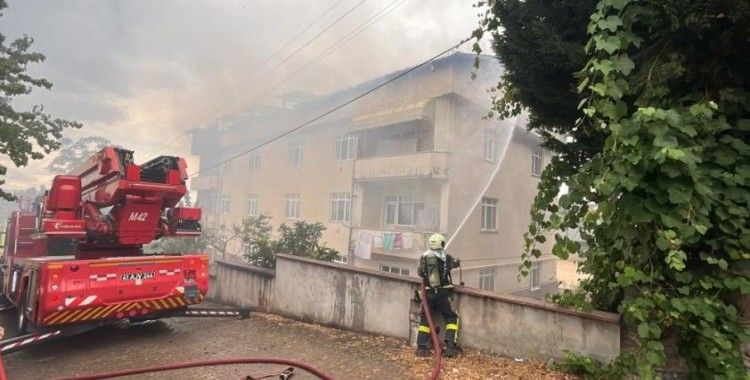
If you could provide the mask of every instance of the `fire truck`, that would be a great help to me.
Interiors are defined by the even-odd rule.
[[[201,303],[208,289],[208,257],[200,253],[188,254],[174,253],[144,254],[143,246],[157,239],[168,237],[197,237],[201,231],[199,208],[178,206],[186,192],[187,166],[184,157],[161,156],[140,165],[133,163],[133,151],[107,146],[69,173],[55,177],[49,190],[33,202],[22,203],[19,210],[12,213],[7,224],[4,254],[0,270],[2,293],[17,312],[17,326],[20,334],[39,332],[45,337],[67,326],[96,326],[125,319],[132,320],[156,319],[186,313],[189,305]]]

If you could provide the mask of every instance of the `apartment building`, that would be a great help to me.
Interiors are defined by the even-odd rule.
[[[500,121],[485,118],[490,102],[487,89],[496,84],[502,69],[493,57],[482,56],[476,80],[471,79],[475,55],[457,52],[409,73],[353,103],[282,138],[278,134],[299,125],[353,97],[405,73],[401,70],[326,96],[299,95],[282,107],[254,107],[193,133],[192,153],[200,156],[201,168],[208,168],[264,142],[273,141],[248,154],[200,174],[192,180],[192,189],[198,192],[197,200],[204,210],[204,224],[208,229],[239,222],[245,215],[262,213],[270,215],[274,227],[297,220],[320,221],[326,225],[325,242],[342,253],[345,264],[408,276],[416,276],[416,265],[430,235],[439,231],[450,238],[449,252],[463,261],[461,276],[466,285],[492,291],[535,295],[557,285],[555,259],[545,254],[532,268],[530,276],[518,282],[517,271],[523,249],[523,235],[530,221],[529,213],[541,171],[551,157],[538,147],[539,139],[525,130],[525,116]]]

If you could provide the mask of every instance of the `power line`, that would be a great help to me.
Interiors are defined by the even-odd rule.
[[[430,58],[404,71],[392,78],[355,97],[350,99],[339,105],[319,115],[314,117],[303,123],[276,136],[252,148],[237,154],[222,161],[216,164],[200,170],[191,174],[190,177],[194,177],[200,173],[219,167],[226,163],[234,160],[286,136],[303,128],[318,120],[319,120],[359,100],[381,88],[407,75],[417,69],[429,63],[451,51],[459,47],[473,38],[470,36],[463,39],[456,44],[444,50]]]
[[[345,0],[339,0],[336,2],[317,17],[302,30],[283,45],[267,58],[264,65],[274,58],[278,54],[291,44],[306,32],[319,21],[324,17],[332,10]]]
[[[274,65],[260,75],[251,80],[256,84],[260,80],[264,79],[270,74],[274,72],[296,55],[319,38],[325,33],[332,28],[367,1],[368,0],[361,0],[350,8],[343,14],[294,51],[283,59],[281,62]],[[334,8],[344,0],[339,0],[311,23],[282,47],[275,52],[262,64],[258,67],[263,67],[280,51],[305,32]],[[210,120],[225,110],[225,105],[220,105],[216,110],[196,124],[202,124]],[[180,138],[178,137],[164,144],[158,148],[154,154],[158,154],[160,150],[167,146],[173,145]],[[145,159],[147,161],[155,156]],[[255,85],[253,90],[257,88]]]
[[[302,50],[316,40],[323,34],[329,30],[350,14],[368,0],[361,0],[346,12],[313,37],[293,52],[278,64],[269,70],[260,75],[261,78],[265,78],[269,74],[275,71],[282,65],[298,54]]]
[[[272,87],[268,87],[270,91],[262,91],[265,93],[273,93],[284,83],[306,69],[311,65],[318,62],[349,41],[390,13],[404,4],[407,0],[394,0],[364,22],[345,36],[337,41],[317,56],[304,64],[292,73],[276,83]],[[402,1],[391,9],[390,7],[398,1]]]
[[[319,38],[325,33],[336,25],[355,10],[368,0],[361,0],[335,20],[314,36],[283,59],[283,60],[253,79],[253,82],[257,84],[261,80],[265,79],[269,75],[279,69],[283,65],[300,52]],[[220,106],[215,112],[201,122],[201,123],[211,119],[224,110],[225,106]],[[251,91],[257,89],[258,85],[252,87]]]

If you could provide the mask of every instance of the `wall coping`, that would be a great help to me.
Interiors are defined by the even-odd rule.
[[[335,264],[335,263],[318,260],[297,256],[285,254],[275,254],[277,261],[279,258],[288,260],[308,263],[314,265],[332,268],[333,269],[342,270],[374,276],[384,278],[395,280],[400,282],[404,282],[419,285],[421,281],[417,278],[397,275],[375,270],[355,267],[348,265]]]
[[[619,323],[620,318],[619,314],[595,310],[588,312],[560,306],[553,303],[540,300],[490,292],[468,287],[459,287],[455,288],[458,293],[525,306],[552,311],[558,313],[606,322]],[[421,281],[417,278],[396,275],[380,271],[355,267],[285,254],[276,254],[277,260],[282,259],[292,261],[302,262],[314,265],[352,272],[409,283],[418,286]],[[244,265],[231,263],[235,265],[245,269]],[[265,269],[254,267],[249,267],[258,270],[265,270]]]
[[[216,264],[233,268],[248,272],[256,273],[262,276],[269,277],[275,277],[275,271],[273,270],[259,267],[249,264],[234,262],[227,261],[220,259],[215,259],[214,261]]]

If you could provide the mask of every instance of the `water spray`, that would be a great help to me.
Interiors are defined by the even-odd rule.
[[[471,215],[478,205],[491,185],[504,161],[510,141],[512,140],[518,117],[516,117],[512,119],[513,121],[512,126],[504,127],[499,127],[505,130],[506,135],[500,153],[499,157],[492,172],[481,191],[477,195],[474,201],[457,227],[453,234],[451,234],[444,248],[447,249],[466,223]]]

